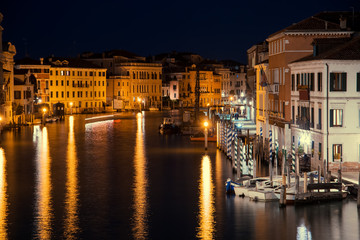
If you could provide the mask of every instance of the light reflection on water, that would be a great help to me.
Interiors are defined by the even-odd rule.
[[[46,126],[40,130],[40,126],[34,126],[34,133],[36,136],[32,139],[35,139],[37,145],[36,164],[36,181],[35,194],[36,198],[35,209],[35,223],[36,227],[35,234],[35,238],[42,239],[51,239],[52,228],[51,223],[53,215],[52,210],[51,187],[51,171],[50,173],[51,161],[49,150],[48,134]]]
[[[3,148],[0,148],[0,239],[7,239],[7,222],[8,210],[7,187],[7,183],[6,176],[7,178],[6,167],[6,161],[5,154]]]
[[[133,206],[134,214],[132,219],[133,229],[133,233],[134,239],[147,239],[148,233],[148,224],[147,213],[148,209],[147,194],[148,181],[147,180],[147,164],[146,160],[144,143],[145,141],[145,133],[144,135],[145,126],[144,119],[142,114],[137,114],[137,122],[136,141],[135,145],[134,168],[134,185],[133,183],[134,199]]]
[[[76,149],[74,133],[74,117],[70,115],[69,120],[69,132],[68,136],[67,159],[66,186],[65,205],[65,213],[66,215],[64,220],[65,224],[65,228],[64,237],[67,239],[75,239],[76,235],[79,230],[78,221],[79,221],[78,216],[78,172],[77,174],[78,168],[78,160],[76,154]]]
[[[99,123],[84,124],[83,117],[79,115],[67,117],[65,122],[50,124],[44,129],[38,126],[23,128],[22,132],[3,132],[0,153],[0,238],[17,239],[190,239],[196,238],[207,239],[341,239],[345,240],[360,239],[360,211],[357,211],[356,200],[348,199],[344,201],[301,206],[289,206],[280,209],[277,203],[252,202],[247,198],[229,197],[224,194],[224,181],[229,177],[233,177],[231,163],[220,150],[209,147],[208,156],[204,156],[203,143],[193,143],[183,136],[162,136],[158,134],[158,123],[162,119],[153,117],[147,112],[148,120],[142,116],[127,118],[116,124],[110,121]],[[264,167],[263,172],[269,172]]]
[[[213,188],[214,188],[212,179],[211,170],[211,162],[209,156],[205,155],[202,159],[201,170],[201,175],[199,187],[200,194],[199,203],[199,213],[198,217],[199,223],[197,237],[201,239],[213,239],[215,232],[215,225],[214,214],[215,210],[214,203]]]

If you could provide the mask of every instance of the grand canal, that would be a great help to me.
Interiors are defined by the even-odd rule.
[[[217,150],[214,143],[209,144],[209,150],[205,153],[203,143],[193,143],[185,136],[163,136],[158,134],[158,127],[163,114],[146,112],[142,115],[125,112],[119,120],[85,124],[85,116],[67,116],[64,122],[49,124],[45,127],[37,126],[25,127],[19,132],[3,132],[0,150],[0,239],[176,239],[353,239],[360,239],[360,215],[354,200],[348,199],[344,201],[307,206],[289,206],[281,210],[276,203],[250,202],[247,198],[229,197],[224,194],[224,181],[232,175],[230,163],[221,152]],[[260,168],[257,172],[266,173],[265,168]]]

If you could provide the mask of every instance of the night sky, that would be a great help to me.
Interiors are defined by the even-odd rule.
[[[6,0],[0,6],[0,11],[5,17],[1,24],[4,29],[3,40],[12,42],[17,47],[17,54],[15,58],[23,58],[26,54],[33,58],[46,57],[52,54],[56,56],[74,56],[85,51],[99,52],[114,49],[122,49],[130,51],[142,56],[147,56],[175,50],[197,53],[205,57],[219,60],[231,59],[246,63],[246,50],[253,45],[266,39],[268,35],[319,12],[324,11],[352,11],[351,7],[360,12],[360,0],[317,0],[283,1],[244,1],[240,0],[228,1],[199,1],[193,0],[173,1],[169,0],[163,1],[111,1],[107,0],[82,2],[74,0],[50,1],[30,1],[22,2],[14,0]]]

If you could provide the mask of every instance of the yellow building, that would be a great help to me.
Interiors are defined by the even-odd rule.
[[[112,91],[118,94],[115,97],[123,102],[123,107],[127,109],[135,109],[140,108],[139,104],[142,104],[141,108],[149,109],[150,107],[161,108],[162,84],[162,64],[142,62],[122,62],[116,63],[115,72],[115,76],[110,77],[108,82],[115,81],[116,89]]]
[[[137,56],[136,54],[122,50],[114,50],[98,54],[100,53],[85,53],[80,56],[87,61],[97,65],[106,67],[108,71],[107,82],[107,103],[113,105],[113,108],[118,110],[127,109],[140,109],[140,104],[142,109],[147,109],[151,107],[161,108],[162,102],[161,94],[162,86],[162,64],[146,62],[145,57]]]
[[[183,107],[195,107],[195,89],[197,74],[199,74],[200,82],[200,95],[199,106],[202,107],[213,106],[221,104],[221,82],[222,76],[213,72],[212,70],[201,70],[197,71],[195,64],[191,68],[187,68],[183,75],[182,79],[179,82],[179,92],[180,98]]]
[[[269,83],[268,76],[269,76],[268,63],[262,63],[254,66],[255,73],[256,91],[256,133],[260,136],[261,131],[264,138],[268,136],[269,126],[269,122],[268,109],[269,111],[268,94]]]
[[[65,104],[65,113],[72,113],[101,112],[105,110],[106,98],[106,69],[80,59],[49,59],[49,63],[51,64],[50,71],[49,87],[50,99],[50,107],[52,108],[54,104],[59,102]]]

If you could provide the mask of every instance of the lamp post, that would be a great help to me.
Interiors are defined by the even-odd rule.
[[[45,125],[46,121],[45,120],[45,116],[47,109],[45,108],[42,109],[43,115],[43,125]]]
[[[72,110],[73,102],[70,102],[70,112],[72,116]]]
[[[210,114],[210,103],[207,103],[208,111],[208,119],[211,119]]]
[[[0,133],[1,135],[2,127],[2,117],[0,117]]]
[[[205,121],[204,123],[205,131],[205,135],[204,133],[205,137],[205,140],[204,138],[205,142],[205,150],[207,150],[207,145],[208,145],[207,141],[209,140],[207,140],[208,134],[208,125],[209,125],[208,121]]]
[[[140,113],[142,109],[141,110],[142,106],[141,107],[142,103],[141,105],[142,100],[139,96],[137,99],[139,103]]]

